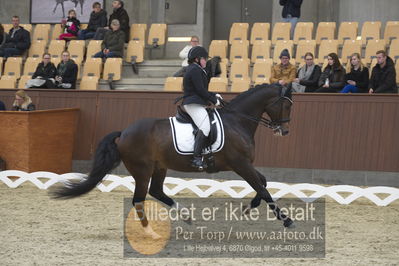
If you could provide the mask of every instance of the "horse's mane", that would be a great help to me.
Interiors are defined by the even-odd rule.
[[[245,99],[249,96],[260,91],[261,90],[268,88],[266,87],[273,88],[273,90],[276,86],[269,84],[262,84],[260,85],[256,85],[255,87],[251,88],[248,89],[248,90],[241,93],[234,98],[229,102],[229,105],[234,105]]]

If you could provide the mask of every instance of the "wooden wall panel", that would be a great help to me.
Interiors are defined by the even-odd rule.
[[[376,95],[354,94],[350,95],[326,94],[296,94],[292,111],[289,136],[283,137],[277,137],[273,135],[270,129],[259,127],[255,136],[256,148],[256,153],[255,165],[269,167],[345,170],[399,171],[399,140],[398,136],[399,128],[399,95]],[[39,110],[45,109],[75,107],[80,108],[80,117],[74,151],[74,159],[83,160],[90,159],[98,142],[107,134],[114,131],[122,130],[135,121],[147,117],[167,117],[175,114],[174,100],[181,93],[165,92],[107,91],[28,90]],[[0,99],[6,102],[7,107],[11,106],[11,101],[16,90],[0,90]],[[224,98],[229,100],[237,94],[225,93]]]

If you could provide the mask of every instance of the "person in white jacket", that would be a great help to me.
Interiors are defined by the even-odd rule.
[[[179,56],[183,60],[182,64],[182,68],[177,71],[173,76],[176,77],[183,77],[185,72],[188,65],[188,54],[191,48],[196,47],[194,46],[199,46],[199,37],[197,36],[192,36],[190,42],[191,43],[187,45],[180,51]]]

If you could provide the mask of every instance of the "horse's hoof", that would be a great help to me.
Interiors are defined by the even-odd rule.
[[[285,221],[284,219],[284,227],[289,228],[291,229],[296,227],[293,221],[289,218],[288,217]]]

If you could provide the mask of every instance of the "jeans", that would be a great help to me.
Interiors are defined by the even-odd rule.
[[[121,57],[115,54],[115,53],[110,51],[108,54],[104,54],[102,51],[97,53],[92,57],[97,58],[114,58]]]
[[[290,15],[288,15],[287,18],[283,18],[283,21],[286,22],[287,22],[291,23],[291,29],[290,36],[292,40],[294,37],[295,28],[298,21],[298,18],[297,17],[293,17]]]
[[[2,48],[4,49],[0,49],[0,57],[4,57],[5,58],[11,57],[17,55],[17,56],[22,55],[23,51],[20,50],[16,48]]]
[[[94,32],[86,30],[80,30],[78,33],[78,38],[79,40],[83,40],[92,39],[94,36],[96,32]]]
[[[344,93],[355,93],[359,92],[359,90],[356,86],[348,84],[349,85],[347,85],[339,92]]]

